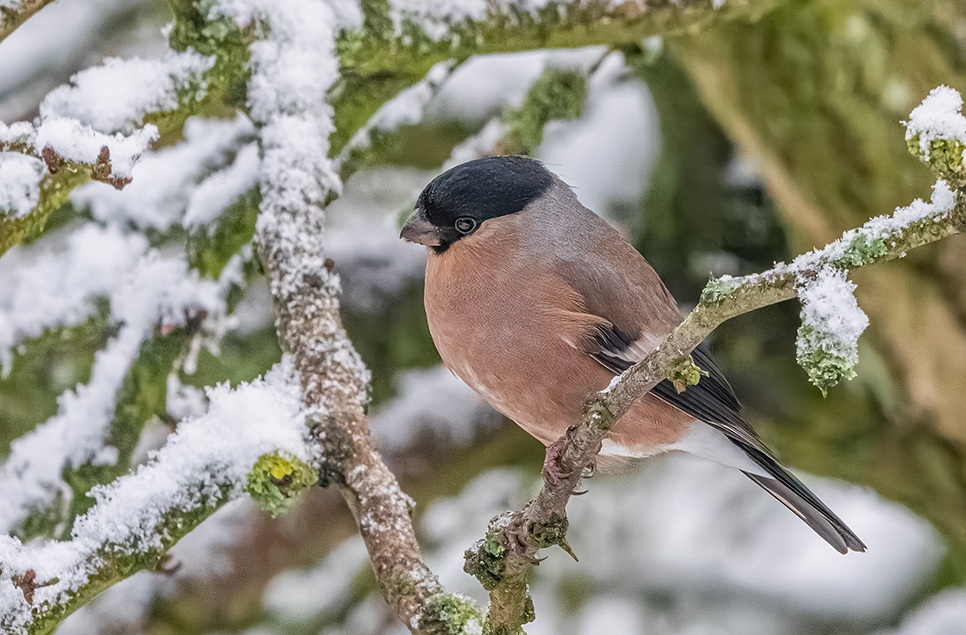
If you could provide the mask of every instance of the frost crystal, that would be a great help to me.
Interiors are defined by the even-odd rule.
[[[57,154],[67,160],[92,164],[97,162],[104,147],[108,148],[113,175],[120,178],[130,178],[132,168],[140,157],[158,137],[158,131],[155,125],[147,125],[128,136],[119,133],[112,135],[103,134],[72,119],[60,117],[52,117],[43,120],[37,130],[34,145],[38,155],[46,148],[50,148]]]
[[[852,379],[855,375],[854,367],[858,360],[858,339],[869,323],[868,316],[859,308],[854,295],[855,285],[848,280],[844,271],[829,267],[819,270],[815,280],[800,284],[798,291],[802,306],[802,325],[799,329],[797,343],[797,361],[807,372],[811,382],[824,393],[843,379]]]

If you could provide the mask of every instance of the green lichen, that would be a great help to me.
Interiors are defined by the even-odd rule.
[[[857,376],[854,369],[855,361],[836,354],[814,343],[817,335],[812,327],[802,324],[798,330],[798,337],[796,359],[798,363],[806,372],[810,382],[814,385],[826,396],[829,388],[833,387],[843,380],[850,380]]]
[[[907,144],[910,152],[928,165],[933,172],[940,178],[945,180],[953,189],[966,186],[966,168],[963,157],[966,146],[958,139],[936,138],[931,139],[924,150],[919,133],[912,133],[907,136]]]
[[[460,594],[444,593],[439,593],[428,598],[419,621],[420,632],[430,635],[468,635],[482,632],[483,615],[480,609],[473,600]]]
[[[508,516],[504,514],[491,519],[485,537],[477,542],[464,552],[464,571],[477,578],[483,588],[487,590],[493,590],[504,579],[506,572],[506,549],[502,541],[502,532]]]
[[[587,79],[583,72],[571,69],[555,68],[547,68],[531,86],[520,108],[509,111],[504,119],[509,129],[503,141],[502,153],[528,155],[536,151],[543,139],[543,133],[546,123],[553,120],[568,120],[577,119],[582,115],[587,94]]]
[[[703,370],[694,363],[690,355],[687,358],[674,365],[669,369],[667,378],[671,381],[675,389],[679,394],[684,392],[688,386],[693,386],[698,384],[702,375],[707,375],[707,372]]]
[[[260,456],[248,474],[246,490],[263,510],[271,512],[274,517],[288,510],[299,493],[307,489],[317,481],[317,473],[313,468],[298,458],[287,453],[271,453]]]
[[[734,291],[736,287],[734,279],[728,276],[724,276],[720,278],[714,278],[709,281],[701,292],[700,299],[701,303],[711,307],[718,306],[730,296]]]
[[[849,243],[842,257],[832,264],[844,268],[849,269],[867,265],[875,262],[885,256],[888,250],[884,240],[881,238],[875,238],[870,241],[866,235],[859,234]]]

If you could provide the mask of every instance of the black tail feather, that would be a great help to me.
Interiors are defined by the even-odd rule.
[[[821,537],[840,553],[845,554],[850,550],[864,553],[866,546],[853,531],[795,477],[783,469],[780,465],[774,464],[774,467],[783,472],[783,478],[770,478],[751,473],[745,472],[748,477],[764,489],[799,517]],[[793,482],[797,487],[789,487],[788,481]]]

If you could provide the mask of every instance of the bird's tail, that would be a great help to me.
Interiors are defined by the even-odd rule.
[[[752,480],[764,489],[799,517],[821,537],[840,553],[845,554],[850,550],[861,552],[866,551],[866,546],[849,527],[830,510],[826,505],[795,477],[775,461],[768,461],[769,465],[762,465],[775,479],[751,473],[743,472]]]

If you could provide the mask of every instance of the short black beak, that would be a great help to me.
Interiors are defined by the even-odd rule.
[[[441,240],[437,229],[426,217],[424,212],[421,208],[417,208],[402,229],[400,236],[403,240],[424,245],[428,247],[436,247],[440,246]]]

